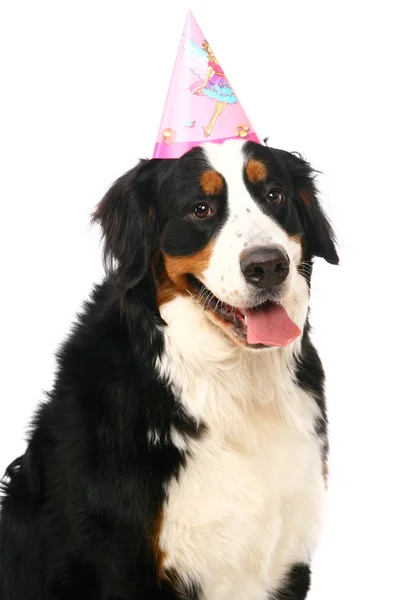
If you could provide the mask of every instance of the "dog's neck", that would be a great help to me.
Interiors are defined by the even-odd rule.
[[[203,310],[189,297],[178,297],[161,307],[161,316],[167,324],[164,331],[165,341],[165,352],[157,364],[161,374],[171,385],[176,395],[180,397],[193,416],[200,421],[225,421],[219,425],[232,431],[236,424],[242,427],[244,414],[248,418],[250,412],[268,410],[279,418],[299,427],[298,389],[295,385],[295,357],[300,348],[300,341],[287,348],[268,349],[255,351],[237,345],[222,333],[220,329],[210,321]]]

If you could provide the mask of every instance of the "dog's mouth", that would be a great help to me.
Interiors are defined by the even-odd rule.
[[[244,309],[235,307],[220,300],[198,280],[193,276],[189,276],[191,287],[195,290],[203,308],[211,312],[218,321],[230,329],[239,341],[253,347],[286,347],[291,343],[301,334],[301,330],[291,319],[283,306],[276,302],[266,301],[256,306]]]

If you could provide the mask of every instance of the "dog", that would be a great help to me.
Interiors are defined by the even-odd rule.
[[[113,184],[95,210],[92,221],[101,225],[104,244],[105,278],[92,292],[66,342],[60,347],[54,386],[34,417],[25,454],[10,464],[4,477],[0,529],[0,596],[2,600],[165,600],[305,600],[310,586],[312,556],[319,539],[327,484],[328,439],[323,367],[310,338],[308,308],[313,261],[316,256],[338,265],[337,244],[333,229],[319,202],[313,167],[299,155],[252,142],[229,140],[220,145],[207,143],[194,148],[176,160],[143,160]]]

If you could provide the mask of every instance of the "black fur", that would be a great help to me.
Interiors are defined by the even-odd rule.
[[[215,216],[206,223],[195,222],[190,217],[193,205],[205,198],[198,183],[199,175],[207,166],[201,150],[195,149],[181,159],[168,161],[144,161],[117,181],[99,205],[94,217],[103,229],[107,274],[103,283],[95,288],[67,341],[58,352],[58,366],[53,388],[33,419],[26,453],[11,464],[6,473],[0,525],[0,600],[149,600],[183,598],[194,600],[201,597],[200,586],[194,581],[179,593],[175,591],[176,573],[160,581],[157,572],[157,529],[165,494],[165,484],[172,478],[178,478],[187,457],[173,445],[170,437],[171,425],[187,439],[202,437],[205,428],[188,416],[169,387],[156,377],[155,360],[163,351],[163,326],[156,299],[157,281],[152,269],[153,256],[159,249],[171,255],[191,254],[206,245],[226,217],[226,185],[218,198],[207,198],[215,207]],[[281,215],[282,221],[305,235],[306,260],[311,261],[315,255],[337,263],[332,231],[317,202],[309,165],[290,154],[249,145],[249,153],[263,152],[270,165],[276,155],[276,172],[293,197],[289,217]],[[322,407],[324,417],[320,432],[325,433],[326,422],[322,387],[323,371],[307,333],[296,375],[301,385],[313,391]],[[289,586],[276,599],[304,600],[309,582],[307,567],[296,567],[290,577]],[[313,201],[308,210],[297,195],[297,186],[304,186]],[[148,430],[158,430],[161,443],[149,445],[147,435]]]
[[[305,565],[295,565],[287,576],[285,585],[274,595],[273,600],[305,600],[310,589],[311,577],[311,572],[309,566]]]
[[[303,237],[305,245],[305,261],[311,261],[314,256],[324,258],[327,262],[337,265],[339,261],[335,245],[335,236],[331,225],[326,215],[320,205],[317,198],[317,192],[314,177],[315,173],[310,164],[297,155],[281,150],[274,149],[273,153],[286,168],[290,174],[295,191],[294,198],[294,202],[303,227]]]
[[[318,201],[316,188],[314,180],[314,171],[310,165],[297,155],[281,150],[266,148],[254,143],[248,143],[247,148],[247,154],[249,158],[254,158],[264,163],[268,170],[268,182],[254,185],[246,181],[247,187],[263,210],[275,218],[290,235],[301,235],[304,246],[304,261],[311,263],[313,256],[321,257],[333,264],[338,264],[339,260],[335,246],[335,237],[329,221]],[[285,193],[286,202],[278,206],[268,205],[265,200],[266,193],[273,188],[279,188]]]
[[[96,289],[73,333],[59,353],[57,378],[47,403],[41,407],[36,417],[26,454],[12,471],[3,505],[0,533],[0,597],[5,600],[56,598],[86,598],[89,591],[97,598],[175,598],[168,589],[161,589],[157,584],[155,559],[152,546],[153,528],[165,495],[163,483],[177,475],[186,458],[170,443],[169,434],[172,425],[185,436],[198,437],[202,431],[179,407],[169,389],[157,381],[150,363],[145,364],[138,350],[143,347],[137,336],[146,340],[156,332],[143,315],[143,309],[133,301],[121,313],[121,298],[113,283],[106,283]],[[146,434],[150,426],[162,432],[162,445],[149,447]],[[157,336],[151,345],[153,356],[161,350],[162,338]]]

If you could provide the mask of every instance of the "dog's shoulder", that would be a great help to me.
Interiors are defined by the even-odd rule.
[[[5,598],[14,597],[6,586],[16,586],[16,581],[21,579],[19,598],[42,598],[47,586],[75,592],[82,584],[94,589],[99,585],[97,571],[120,572],[121,598],[129,579],[127,573],[138,564],[147,565],[136,577],[137,591],[156,582],[157,549],[158,524],[166,481],[178,473],[185,460],[184,454],[171,440],[172,435],[199,436],[200,426],[179,407],[168,387],[160,381],[153,364],[162,344],[162,337],[148,318],[142,303],[135,298],[124,299],[110,280],[95,288],[77,319],[68,337],[58,351],[54,385],[32,419],[26,452],[9,466],[4,480],[0,529],[0,590]],[[158,431],[163,445],[149,444],[149,434]],[[28,560],[33,567],[29,571],[29,588],[23,582]],[[125,550],[116,554],[113,550],[116,543]],[[84,584],[79,581],[84,575],[90,579]],[[146,359],[148,354],[154,355],[154,361]],[[104,580],[100,585],[104,590],[108,585]]]

